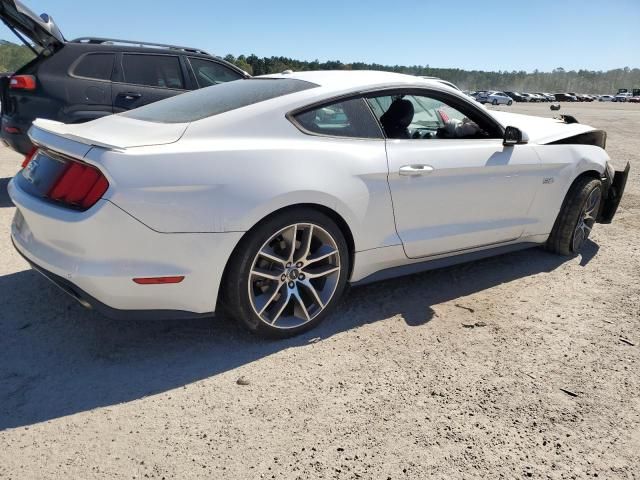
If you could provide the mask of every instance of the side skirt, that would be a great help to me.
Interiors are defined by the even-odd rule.
[[[525,249],[536,247],[541,245],[540,243],[530,242],[518,243],[500,246],[442,258],[427,260],[420,262],[385,269],[374,273],[360,280],[351,283],[352,286],[358,286],[408,275],[451,266],[459,264],[482,259]]]

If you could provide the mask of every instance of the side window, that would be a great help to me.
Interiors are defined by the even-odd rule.
[[[301,128],[311,133],[337,137],[366,138],[373,138],[378,139],[383,138],[380,129],[365,102],[362,98],[355,98],[319,107],[312,110],[295,115],[295,119]]]
[[[243,78],[241,74],[215,62],[193,57],[190,57],[189,60],[194,72],[199,87],[202,88]]]
[[[122,63],[124,82],[133,84],[175,89],[184,89],[185,87],[179,56],[159,55],[129,54],[124,54]]]
[[[112,74],[115,58],[115,54],[111,53],[93,53],[83,57],[73,70],[73,75],[80,77],[103,80],[110,80]]]
[[[400,94],[388,96],[375,96],[367,99],[388,138],[399,139],[412,139],[421,140],[425,139],[470,138],[474,139],[483,138],[492,138],[491,131],[498,139],[501,135],[498,131],[476,112],[469,109],[464,112],[437,98],[424,95]]]

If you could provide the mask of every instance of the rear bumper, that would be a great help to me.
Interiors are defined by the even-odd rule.
[[[68,280],[53,273],[41,267],[33,262],[23,254],[13,241],[14,247],[18,252],[30,265],[34,270],[41,274],[68,295],[74,299],[84,307],[90,310],[94,310],[103,315],[110,318],[120,320],[171,320],[205,318],[214,316],[214,312],[206,313],[198,313],[174,310],[124,310],[111,307],[101,302],[84,291],[79,287]]]
[[[611,223],[617,211],[625,189],[630,169],[630,164],[628,163],[623,171],[616,171],[613,178],[609,180],[610,183],[606,191],[604,202],[598,217],[598,223],[609,224]]]
[[[17,209],[11,229],[11,235],[15,248],[36,269],[75,298],[110,317],[123,318],[180,318],[209,315],[215,310],[220,282],[225,265],[242,233],[163,234],[155,232],[108,201],[102,200],[85,212],[72,211],[43,201],[27,194],[11,181],[8,188],[9,194]],[[134,277],[184,276],[185,280],[177,284],[153,285],[139,285],[133,282]]]

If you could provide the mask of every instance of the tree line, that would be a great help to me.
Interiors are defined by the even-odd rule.
[[[587,70],[569,71],[562,68],[556,68],[552,72],[495,71],[468,70],[453,68],[435,68],[417,65],[411,66],[371,64],[362,62],[344,63],[337,60],[324,62],[314,61],[304,61],[283,57],[259,57],[253,54],[248,56],[243,55],[237,56],[227,55],[225,59],[253,75],[276,73],[286,70],[301,71],[326,70],[378,70],[415,75],[432,76],[448,80],[464,90],[499,90],[533,92],[574,92],[592,94],[600,94],[617,93],[618,88],[640,88],[640,69],[627,67],[605,71],[595,71]]]
[[[305,61],[280,56],[262,57],[253,54],[237,56],[229,55],[223,58],[253,75],[279,73],[286,70],[301,71],[326,70],[380,70],[415,75],[433,76],[447,80],[466,90],[499,90],[533,92],[571,92],[595,94],[616,93],[619,88],[640,88],[640,69],[628,67],[604,71],[554,69],[552,72],[496,71],[467,70],[454,68],[433,68],[428,65],[394,66],[360,62],[346,63],[336,60],[321,62],[317,60]],[[33,53],[27,48],[0,39],[0,72],[14,72],[33,58]]]

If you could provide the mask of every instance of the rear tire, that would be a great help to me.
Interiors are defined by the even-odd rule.
[[[547,243],[547,249],[555,253],[562,255],[570,256],[578,253],[584,245],[594,225],[600,209],[603,189],[601,180],[590,177],[581,177],[576,180],[569,190]]]
[[[325,214],[311,208],[295,208],[269,218],[256,226],[243,238],[230,261],[223,287],[223,297],[226,308],[233,317],[252,333],[268,338],[285,338],[297,335],[317,326],[334,309],[345,289],[350,266],[349,250],[343,234],[334,221]]]

